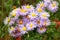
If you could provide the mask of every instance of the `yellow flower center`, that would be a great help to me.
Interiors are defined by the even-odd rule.
[[[38,19],[37,24],[40,24],[40,21]]]
[[[23,22],[24,21],[20,20],[19,24],[23,24]]]
[[[20,28],[18,28],[19,33],[20,32]]]
[[[46,17],[46,14],[42,14],[43,17]]]
[[[28,5],[25,7],[29,9],[32,7]]]
[[[7,22],[10,22],[11,19],[9,18],[8,17]]]
[[[26,12],[26,10],[22,9],[19,10],[22,12]]]
[[[30,23],[30,27],[33,27],[33,25],[34,24]]]
[[[12,17],[13,15],[15,18],[16,14],[17,13],[12,13]]]
[[[35,16],[37,15],[34,13],[32,13],[33,18]]]
[[[12,31],[16,29],[13,27],[12,26],[10,30],[12,30]]]
[[[53,3],[52,6],[53,7],[55,7],[57,5]]]
[[[42,3],[41,2],[40,7],[44,7],[44,4]]]
[[[25,31],[26,31],[26,27],[25,26],[21,29]]]
[[[42,12],[42,9],[40,8],[37,9],[38,12]]]
[[[43,30],[45,28],[40,28],[40,30]]]

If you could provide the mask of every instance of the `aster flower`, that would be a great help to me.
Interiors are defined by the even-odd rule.
[[[9,33],[11,34],[15,29],[16,28],[13,27],[9,28]]]
[[[4,19],[4,24],[7,25],[11,20],[11,18],[10,17],[6,17],[5,21]]]
[[[22,8],[19,8],[21,9],[17,12],[22,16],[29,14],[28,13],[28,11]]]
[[[25,25],[26,25],[26,23],[30,22],[30,19],[25,17],[22,19]]]
[[[9,28],[9,33],[12,35],[10,36],[14,36],[13,33],[13,32],[15,29],[16,28],[13,27]]]
[[[22,25],[20,28],[21,33],[22,35],[28,33],[27,30],[26,26]]]
[[[15,20],[13,21],[17,20],[20,15],[19,16],[18,10],[21,8],[18,8],[16,9],[9,13],[11,14],[9,16],[13,19],[11,20]]]
[[[49,5],[49,4],[54,0],[43,0],[45,5],[46,5],[46,9]]]
[[[51,24],[50,20],[48,19],[43,19],[45,20],[41,19],[42,20],[42,24],[43,26],[47,26]]]
[[[24,5],[21,7],[29,12],[33,11],[34,9],[35,8],[31,5]]]
[[[46,32],[46,28],[42,27],[38,27],[40,28],[37,28],[37,32],[41,34],[45,32]]]
[[[44,11],[42,8],[38,7],[36,7],[37,14],[38,13],[40,13]]]
[[[22,20],[17,20],[17,25],[20,26],[24,25],[24,21]]]
[[[46,3],[51,3],[52,0],[42,0]]]
[[[10,36],[17,37],[21,35],[20,30],[20,28],[18,27],[14,27],[16,28],[12,27],[9,29],[9,33],[12,35]]]
[[[43,2],[41,2],[37,4],[38,9],[39,7],[43,9],[46,7],[45,3]]]
[[[52,3],[50,3],[49,7],[48,5],[48,10],[50,10],[52,12],[56,12],[58,8],[58,3],[56,1],[52,1]]]
[[[42,20],[40,19],[39,18],[36,22],[38,27],[41,27],[43,24]]]
[[[34,11],[32,11],[32,13],[31,11],[29,15],[28,15],[30,19],[32,19],[36,18],[38,14]]]
[[[20,16],[18,12],[18,10],[21,8],[18,8],[14,9],[11,13],[10,11],[10,16],[15,17],[16,16]]]
[[[51,16],[49,14],[48,12],[43,12],[41,13],[40,13],[39,17],[41,17],[41,19],[46,19]]]
[[[35,27],[36,29],[36,23],[34,22],[30,22],[26,24],[26,27],[28,31],[33,30],[34,30]]]
[[[9,30],[10,35],[11,33],[11,36],[16,37],[24,35],[24,34],[29,32],[27,32],[27,28],[23,25],[18,27],[16,25],[15,29],[14,27],[11,27]]]

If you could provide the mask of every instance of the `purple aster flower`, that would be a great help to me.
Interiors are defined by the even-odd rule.
[[[42,0],[46,3],[51,3],[51,0]]]
[[[36,29],[36,22],[32,22],[32,21],[28,23],[27,22],[26,27],[28,31],[33,30],[34,30],[35,27]]]
[[[36,18],[38,14],[34,11],[31,11],[29,15],[29,18],[32,19]]]
[[[31,20],[25,17],[22,19],[25,25],[27,23]]]
[[[17,28],[11,27],[9,30],[10,35],[14,37],[17,37],[21,35],[20,30],[20,28],[16,27]]]
[[[39,19],[35,22],[37,23],[37,27],[40,27],[44,24],[43,23],[41,19]]]
[[[52,1],[52,3],[50,3],[49,7],[48,5],[48,10],[50,10],[52,12],[56,12],[58,8],[58,3],[56,1]]]
[[[22,16],[29,14],[28,13],[28,11],[22,8],[21,7],[19,11],[18,9],[18,13]]]
[[[43,26],[47,26],[51,24],[50,20],[48,19],[40,19],[42,20],[42,24]]]
[[[17,20],[20,15],[19,16],[18,10],[21,8],[16,8],[18,9],[15,9],[11,12],[9,16],[10,16],[13,21]]]
[[[10,11],[10,16],[15,17],[19,17],[20,16],[18,12],[20,8],[18,8],[14,9],[11,13]]]
[[[26,26],[22,25],[20,28],[21,33],[22,35],[28,33],[27,30]]]
[[[31,5],[24,5],[21,7],[29,12],[33,11],[34,9],[35,8]]]
[[[42,19],[46,19],[51,16],[49,14],[48,12],[43,12],[41,13],[40,13],[39,17]]]
[[[12,28],[9,28],[9,32],[11,36],[15,36],[11,34],[13,33],[12,32],[16,29],[14,27],[10,27]]]
[[[46,6],[44,2],[41,2],[37,4],[38,9],[39,7],[43,9],[45,9]]]
[[[41,34],[45,32],[46,32],[46,28],[42,27],[38,27],[40,28],[37,28],[37,32]]]
[[[39,14],[45,10],[39,7],[36,7],[36,10],[38,14]]]
[[[22,20],[18,20],[16,21],[18,26],[26,25],[25,24],[23,20]]]

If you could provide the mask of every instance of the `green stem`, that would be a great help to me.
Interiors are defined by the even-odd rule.
[[[3,12],[4,0],[2,0],[2,12]]]

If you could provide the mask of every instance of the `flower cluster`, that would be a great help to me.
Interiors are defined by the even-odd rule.
[[[51,11],[52,12],[56,12],[58,8],[58,3],[55,1],[47,0],[43,0],[43,1],[37,4],[36,7],[34,7],[31,5],[24,5],[20,7],[22,8],[17,8],[15,9],[11,12],[10,13],[9,17],[6,17],[5,21],[4,19],[4,24],[7,25],[9,25],[10,26],[9,31],[9,32],[11,35],[11,36],[15,37],[20,36],[24,34],[28,33],[28,31],[34,30],[36,28],[38,33],[42,34],[43,33],[46,31],[46,26],[50,25],[50,23],[51,23],[49,19],[50,15],[49,12],[46,12],[45,9],[47,9]]]

